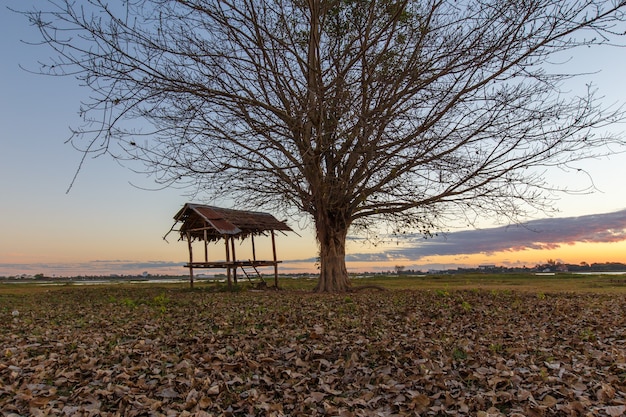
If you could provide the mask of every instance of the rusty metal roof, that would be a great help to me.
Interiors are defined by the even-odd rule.
[[[224,237],[246,237],[250,235],[258,235],[268,231],[293,231],[286,223],[278,220],[271,214],[260,212],[229,209],[192,203],[187,203],[174,217],[177,223],[182,222],[179,232],[183,238],[189,233],[193,237],[202,240],[206,237],[210,241],[218,240]]]

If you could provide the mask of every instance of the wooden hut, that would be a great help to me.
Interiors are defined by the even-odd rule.
[[[174,217],[176,222],[170,231],[180,224],[178,231],[180,235],[180,240],[186,240],[188,244],[189,260],[185,267],[189,268],[190,284],[193,288],[194,276],[194,269],[211,268],[226,269],[228,286],[237,281],[237,270],[240,269],[249,280],[252,274],[262,279],[257,267],[274,266],[274,285],[278,289],[278,264],[275,239],[275,231],[283,232],[293,231],[285,222],[278,220],[268,213],[228,209],[205,205],[187,203]],[[273,256],[271,260],[262,260],[256,258],[255,236],[271,236],[272,252]],[[209,243],[225,240],[225,259],[218,261],[209,261]],[[237,259],[235,241],[249,239],[252,246],[252,258],[245,260]],[[195,260],[192,245],[193,241],[202,241],[204,245],[203,261]]]

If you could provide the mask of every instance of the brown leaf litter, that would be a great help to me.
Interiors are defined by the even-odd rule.
[[[444,416],[626,416],[626,300],[619,294],[541,294],[490,291],[412,291],[362,292],[346,295],[318,295],[300,292],[244,293],[218,293],[137,286],[133,289],[88,287],[0,297],[0,409],[3,416],[257,416],[390,416],[399,415]]]

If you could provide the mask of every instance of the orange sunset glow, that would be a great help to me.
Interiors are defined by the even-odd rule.
[[[480,230],[463,230],[426,240],[419,236],[383,245],[374,246],[353,241],[348,247],[347,267],[350,273],[392,271],[397,265],[406,269],[420,271],[472,268],[485,264],[509,267],[534,267],[551,259],[565,264],[626,262],[626,209],[616,212],[593,215],[535,220],[520,226],[497,227]],[[71,240],[63,240],[47,248],[47,242],[33,241],[28,251],[6,251],[0,259],[0,276],[43,273],[50,276],[61,276],[127,274],[184,275],[188,271],[182,267],[188,256],[186,243],[178,241],[176,236],[170,235],[167,242],[161,239],[151,239],[148,246],[132,239],[113,245],[106,242],[87,242],[77,251]],[[281,273],[316,273],[316,246],[312,232],[279,234],[276,239],[279,257],[283,262],[280,266]],[[214,260],[224,259],[223,244],[209,244],[209,257]],[[259,237],[257,241],[257,255],[267,257],[270,244]],[[241,260],[250,257],[250,246],[243,241],[236,249]],[[133,253],[133,257],[120,257],[123,252]]]

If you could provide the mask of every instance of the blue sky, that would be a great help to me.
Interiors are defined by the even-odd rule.
[[[155,185],[109,158],[91,159],[87,161],[71,191],[66,193],[82,155],[65,142],[70,136],[70,127],[79,125],[78,109],[81,101],[90,93],[71,78],[53,78],[29,73],[19,66],[37,71],[37,60],[46,60],[52,54],[46,47],[29,45],[20,41],[37,42],[39,33],[22,16],[7,11],[4,6],[27,9],[40,2],[34,0],[4,0],[0,13],[0,142],[0,275],[43,272],[50,274],[160,272],[184,271],[179,265],[187,259],[186,245],[171,238],[167,244],[162,238],[172,224],[172,217],[188,199],[183,190],[171,189],[147,191]],[[519,243],[519,234],[492,224],[487,218],[478,221],[479,231],[450,230],[445,240],[429,241],[418,240],[372,247],[353,241],[349,244],[349,269],[368,269],[387,268],[393,261],[427,267],[463,265],[477,263],[516,262],[509,255],[513,252],[536,253],[531,243]],[[556,219],[530,219],[541,223],[529,223],[551,230],[550,241],[560,243],[559,248],[591,243],[579,235],[571,236],[574,225],[589,224],[588,215],[597,215],[594,225],[592,236],[598,242],[606,241],[618,217],[623,220],[626,201],[624,182],[626,171],[626,154],[621,154],[605,159],[585,162],[583,166],[593,174],[594,183],[600,191],[590,195],[564,196],[555,204],[560,211]],[[626,60],[626,49],[596,48],[563,57],[575,71],[594,73],[577,79],[570,84],[573,91],[583,90],[588,82],[596,84],[607,105],[626,101],[626,81],[623,76]],[[312,270],[316,247],[311,231],[299,231],[300,236],[279,237],[279,257],[288,261],[284,266],[297,270]],[[587,180],[583,175],[553,171],[548,178],[559,184],[577,186]],[[468,257],[476,240],[493,245],[479,250],[480,258]],[[537,253],[537,262],[554,257],[547,246]],[[615,245],[623,243],[623,229],[626,225],[622,222],[616,233],[620,237]],[[607,131],[619,132],[625,130],[623,125],[610,126]],[[458,256],[443,261],[436,256]],[[290,222],[296,230],[299,224]]]

